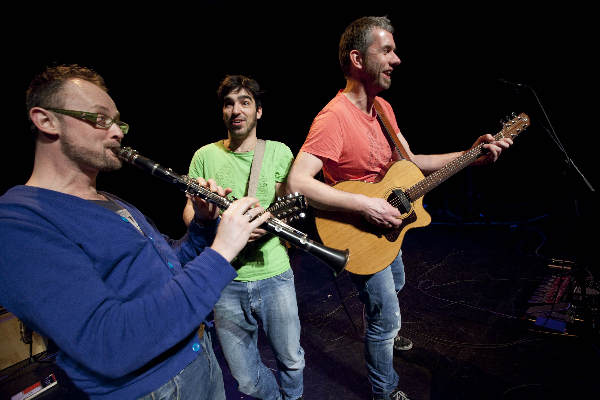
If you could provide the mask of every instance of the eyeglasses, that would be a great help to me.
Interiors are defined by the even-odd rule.
[[[105,129],[109,129],[115,122],[119,127],[125,136],[130,128],[128,124],[119,120],[116,120],[110,117],[100,113],[94,113],[82,111],[68,110],[64,109],[52,108],[47,108],[48,110],[73,117],[84,121],[89,122],[94,124],[96,128]]]

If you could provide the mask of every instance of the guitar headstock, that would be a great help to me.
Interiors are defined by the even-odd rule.
[[[278,197],[276,201],[266,209],[276,218],[288,222],[299,219],[305,218],[305,212],[308,206],[305,196],[298,193],[290,194],[284,197]]]
[[[530,125],[530,120],[527,114],[523,113],[519,114],[518,116],[513,113],[510,118],[507,118],[506,122],[503,123],[503,127],[501,131],[496,135],[496,139],[509,138],[513,139]]]

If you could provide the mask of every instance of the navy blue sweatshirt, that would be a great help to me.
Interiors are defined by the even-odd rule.
[[[129,211],[140,227],[143,234],[115,212],[93,202],[59,192],[27,186],[16,186],[0,197],[0,303],[32,329],[53,340],[61,350],[57,361],[75,384],[95,399],[123,399],[136,398],[155,390],[174,376],[201,353],[196,330],[209,314],[224,288],[237,274],[225,258],[206,246],[213,241],[216,225],[201,227],[193,222],[184,237],[176,241],[163,237],[138,209],[117,198],[104,193]]]

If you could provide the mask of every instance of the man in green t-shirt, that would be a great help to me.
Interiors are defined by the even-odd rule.
[[[227,363],[242,392],[258,399],[301,399],[303,392],[304,351],[300,345],[300,326],[293,275],[286,249],[277,236],[266,235],[264,230],[256,229],[251,236],[251,241],[232,263],[238,270],[238,276],[223,291],[214,309],[216,331]],[[214,179],[219,186],[230,188],[233,196],[240,198],[247,194],[251,169],[257,142],[256,127],[262,115],[261,92],[258,84],[255,80],[239,75],[229,75],[222,81],[217,92],[227,130],[227,139],[206,145],[197,150],[192,159],[189,170],[189,177],[203,180]],[[266,141],[255,196],[263,207],[267,208],[277,196],[285,194],[285,181],[294,156],[285,144],[274,141]],[[262,326],[276,358],[281,388],[270,369],[263,364],[257,346],[259,321]],[[191,202],[188,200],[183,214],[185,223],[189,224],[194,214]]]

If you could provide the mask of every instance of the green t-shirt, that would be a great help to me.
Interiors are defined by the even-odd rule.
[[[236,153],[229,151],[224,145],[223,140],[203,146],[197,150],[191,161],[188,175],[192,178],[214,179],[219,186],[232,189],[231,195],[242,199],[246,194],[254,152]],[[268,233],[260,239],[247,245],[232,263],[238,270],[238,277],[234,280],[243,281],[257,281],[275,276],[287,270],[290,266],[287,250],[278,237]],[[266,141],[263,159],[256,191],[256,195],[262,207],[267,208],[276,198],[275,187],[277,182],[285,182],[293,160],[293,155],[291,151],[285,144],[275,141]]]

